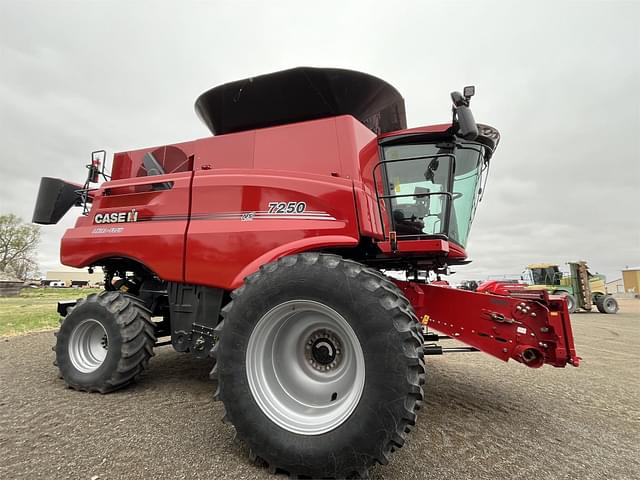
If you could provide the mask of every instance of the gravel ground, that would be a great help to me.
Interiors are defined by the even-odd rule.
[[[580,368],[530,370],[514,362],[504,364],[480,353],[462,354],[428,358],[427,402],[406,446],[394,454],[389,466],[372,468],[372,478],[407,479],[492,479],[515,478],[628,479],[640,478],[640,300],[625,300],[618,315],[574,314],[573,322],[578,354],[584,358]],[[176,353],[169,347],[158,348],[148,371],[134,386],[105,396],[68,391],[54,371],[51,332],[0,339],[0,479],[30,478],[128,479],[139,478],[278,478],[248,461],[246,448],[233,440],[233,427],[221,423],[222,405],[212,402],[213,386],[208,379],[209,363]]]

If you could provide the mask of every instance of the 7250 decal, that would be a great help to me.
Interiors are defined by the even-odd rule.
[[[306,209],[306,202],[268,202],[268,214],[296,214],[304,213]]]

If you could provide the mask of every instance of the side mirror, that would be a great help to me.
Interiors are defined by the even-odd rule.
[[[93,151],[91,155],[91,164],[87,166],[89,167],[88,181],[92,183],[98,183],[100,175],[104,176],[104,173],[106,161],[106,150],[99,150],[97,151]]]
[[[451,93],[451,97],[453,104],[453,122],[458,124],[459,130],[459,135],[466,140],[473,140],[479,135],[478,127],[476,123],[472,112],[469,106],[471,96],[475,93],[475,87],[464,87],[464,95],[459,92],[455,91]]]

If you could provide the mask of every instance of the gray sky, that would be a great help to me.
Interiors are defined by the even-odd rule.
[[[475,262],[459,269],[454,279],[519,272],[527,262],[587,259],[593,269],[618,279],[622,267],[640,264],[640,2],[605,1],[597,2],[434,2],[333,2],[224,2],[0,1],[0,179],[0,212],[15,212],[30,221],[40,176],[56,176],[81,183],[91,151],[102,147],[112,152],[183,141],[210,135],[194,114],[193,101],[204,90],[225,82],[300,65],[349,68],[370,73],[389,81],[405,96],[409,127],[449,121],[449,92],[469,84],[477,85],[472,107],[477,121],[498,127],[503,137],[493,161],[487,192],[479,208],[467,249]],[[40,260],[43,272],[58,265],[58,240],[77,215],[71,212],[56,226],[44,227]]]

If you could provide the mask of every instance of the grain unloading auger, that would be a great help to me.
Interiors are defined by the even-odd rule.
[[[214,360],[211,376],[219,384],[215,397],[224,403],[226,417],[249,447],[251,459],[260,458],[272,468],[312,478],[363,476],[374,462],[387,463],[389,453],[403,445],[423,400],[424,354],[441,353],[440,335],[426,331],[425,326],[470,345],[452,350],[478,349],[504,360],[512,358],[530,367],[578,365],[566,305],[562,299],[537,290],[506,296],[473,293],[428,284],[429,273],[447,273],[449,266],[468,263],[465,247],[475,210],[483,192],[489,163],[500,138],[496,129],[475,123],[468,105],[474,88],[452,93],[453,117],[451,123],[407,129],[403,99],[391,85],[373,76],[349,70],[298,68],[221,85],[201,95],[195,109],[215,136],[194,141],[115,154],[110,179],[91,189],[103,171],[95,157],[85,187],[46,177],[42,182],[33,222],[56,223],[72,205],[82,205],[84,213],[62,239],[61,258],[64,265],[105,269],[105,291],[75,303],[58,305],[63,321],[56,340],[56,362],[66,385],[79,390],[107,392],[128,384],[144,369],[156,345],[171,343],[176,350]],[[401,271],[405,280],[394,280],[386,274]]]

